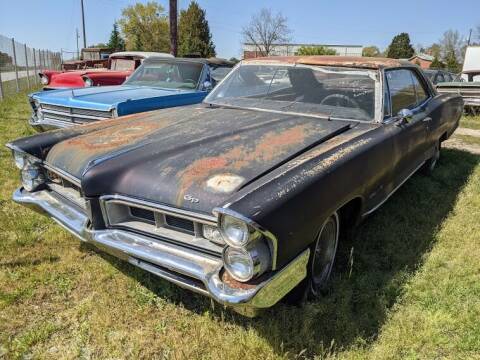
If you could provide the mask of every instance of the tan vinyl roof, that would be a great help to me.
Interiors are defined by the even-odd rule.
[[[173,55],[166,53],[156,52],[152,52],[132,51],[127,51],[123,52],[116,52],[109,55],[109,57],[123,57],[121,56],[130,57],[147,58],[155,56],[160,57],[173,58]]]
[[[376,69],[390,67],[413,66],[407,61],[397,59],[364,57],[338,56],[271,56],[273,57],[255,58],[243,60],[243,63],[272,63],[279,64],[283,63],[290,64],[316,65],[329,66],[356,67],[372,69]]]

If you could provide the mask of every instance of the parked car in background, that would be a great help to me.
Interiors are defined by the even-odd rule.
[[[152,57],[145,60],[143,64],[132,74],[124,84],[117,86],[89,87],[81,89],[59,90],[35,93],[29,96],[33,112],[29,123],[37,130],[43,131],[55,128],[67,127],[136,113],[164,108],[200,103],[220,78],[224,76],[233,66],[230,62],[219,59],[189,59]]]
[[[427,69],[429,70],[423,70],[429,80],[435,85],[440,84],[438,83],[453,82],[461,82],[462,80],[460,76],[456,74],[443,70]]]
[[[199,105],[151,112],[43,134],[16,140],[7,145],[12,150],[16,165],[21,169],[22,185],[13,196],[15,201],[47,214],[78,237],[130,263],[187,289],[206,295],[246,315],[254,315],[258,310],[272,306],[287,294],[292,299],[318,295],[327,285],[335,259],[339,236],[380,207],[417,170],[432,171],[439,159],[441,143],[453,133],[461,117],[463,105],[461,97],[437,93],[418,67],[406,61],[380,58],[313,56],[309,57],[278,57],[248,60],[241,63]],[[167,60],[155,61],[151,59],[131,78],[139,85],[147,81],[146,75],[156,76]],[[176,79],[174,83],[197,83],[193,77],[191,82]]]
[[[81,50],[81,55],[79,60],[67,60],[62,63],[62,70],[78,70],[90,68],[106,68],[108,65],[108,59],[109,55],[114,51],[109,48],[85,48]]]
[[[159,57],[173,58],[172,54],[149,52],[118,52],[110,55],[106,61],[107,67],[103,67],[77,70],[73,71],[60,71],[46,70],[39,73],[40,78],[45,90],[88,87],[95,86],[118,85],[122,84],[125,80],[134,70],[140,66],[144,59],[154,56]]]

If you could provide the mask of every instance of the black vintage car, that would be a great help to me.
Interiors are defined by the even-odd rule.
[[[140,114],[78,127],[54,131],[10,142],[17,167],[21,168],[22,186],[14,194],[15,201],[45,213],[79,238],[137,266],[183,287],[208,296],[244,314],[253,314],[259,309],[270,307],[289,293],[319,295],[330,277],[340,233],[349,229],[378,208],[417,170],[432,171],[439,157],[441,143],[449,137],[458,125],[463,105],[461,97],[454,95],[439,95],[416,65],[398,60],[317,56],[256,59],[242,62],[214,90],[203,104]]]

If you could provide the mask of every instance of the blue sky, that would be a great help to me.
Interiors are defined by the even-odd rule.
[[[446,29],[456,29],[466,37],[470,28],[480,24],[480,0],[407,0],[391,2],[376,0],[329,0],[296,0],[240,0],[236,1],[206,0],[197,0],[206,11],[218,55],[223,57],[240,56],[242,27],[248,23],[252,14],[265,7],[281,12],[288,18],[294,41],[311,43],[376,45],[383,49],[387,46],[395,34],[405,31],[410,33],[413,44],[429,44],[438,40]],[[54,50],[66,49],[76,50],[75,27],[80,28],[80,0],[18,0],[14,1],[0,0],[0,34],[14,38],[20,42],[26,42],[29,46]],[[120,17],[122,8],[138,1],[134,0],[85,0],[87,39],[89,44],[107,41],[114,21]],[[189,0],[179,0],[179,8],[188,7]],[[167,8],[168,1],[162,0],[159,2]]]

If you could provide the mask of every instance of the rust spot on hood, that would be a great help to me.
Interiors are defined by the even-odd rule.
[[[255,163],[274,163],[276,159],[281,159],[285,153],[295,146],[301,147],[303,142],[309,131],[310,124],[301,124],[281,132],[275,131],[270,131],[263,135],[253,147],[244,144],[236,145],[226,152],[220,155],[202,158],[195,161],[178,174],[179,184],[179,191],[177,197],[177,204],[180,205],[185,194],[192,185],[204,186],[208,189],[207,181],[216,175],[228,173],[229,176],[236,176],[235,172],[239,171]],[[241,182],[235,182],[235,186],[228,187],[231,193],[240,187],[243,181]],[[228,140],[232,141],[232,137]]]

